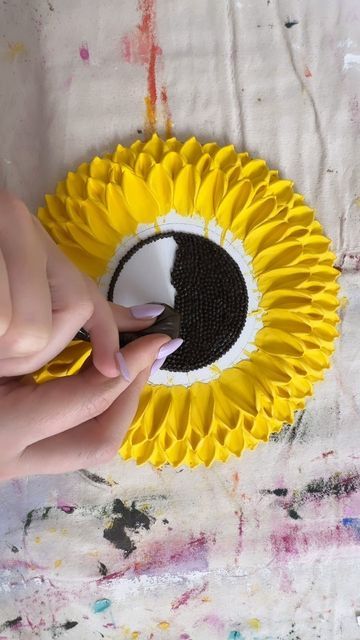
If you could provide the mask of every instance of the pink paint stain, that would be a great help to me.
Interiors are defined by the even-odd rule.
[[[30,562],[21,560],[13,559],[15,560],[8,560],[4,562],[0,563],[0,570],[19,569],[27,569],[31,570],[44,571],[47,567]]]
[[[76,508],[76,506],[72,506],[68,504],[68,502],[61,499],[58,499],[57,502],[57,508],[68,514],[73,513]]]
[[[200,587],[196,587],[184,592],[177,600],[172,603],[171,609],[176,610],[185,605],[191,600],[195,599],[208,588],[208,582]]]
[[[349,517],[355,517],[360,516],[360,492],[357,492],[345,499],[344,510],[344,516]]]
[[[163,575],[164,569],[171,570],[177,574],[181,572],[198,571],[206,570],[208,567],[208,554],[209,542],[204,533],[201,533],[197,538],[191,537],[188,541],[177,540],[162,542],[157,542],[148,549],[143,551],[142,558],[126,565],[120,570],[109,574],[97,580],[97,584],[101,584],[119,579],[125,576],[136,576],[145,575],[152,576]]]
[[[89,62],[90,58],[90,55],[87,43],[83,43],[80,47],[79,50],[79,54],[81,59],[85,62]]]
[[[306,78],[308,78],[312,77],[312,74],[308,66],[306,65],[305,67],[304,74]]]
[[[357,540],[354,532],[351,528],[347,528],[343,525],[339,524],[332,528],[322,529],[311,531],[302,530],[298,525],[287,525],[285,529],[272,533],[270,537],[271,548],[277,560],[283,562],[308,552],[312,549],[345,546],[355,544],[359,544],[360,540]]]
[[[203,622],[207,624],[217,631],[219,635],[220,634],[224,631],[225,627],[225,624],[221,618],[220,618],[215,614],[210,614],[203,618]]]

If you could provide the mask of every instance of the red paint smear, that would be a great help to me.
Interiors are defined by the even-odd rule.
[[[84,62],[88,62],[90,58],[89,50],[88,47],[87,43],[83,43],[79,49],[79,53],[80,57]]]
[[[309,68],[307,67],[309,66],[305,66],[305,69],[304,73],[305,77],[310,78],[308,77],[312,77],[312,74]]]
[[[122,41],[123,57],[129,63],[135,63],[147,66],[147,94],[145,98],[146,110],[146,127],[149,133],[154,132],[157,119],[157,106],[158,96],[156,76],[158,58],[162,55],[162,51],[157,42],[155,30],[156,4],[156,0],[138,0],[138,10],[141,15],[141,21],[136,27],[135,32],[125,35]],[[167,105],[167,97],[166,90],[164,87],[161,93],[161,100],[165,95]],[[168,134],[168,119],[170,123],[171,121],[169,112],[166,117],[166,128]]]
[[[97,580],[97,584],[120,579],[125,576],[131,576],[148,575],[152,576],[161,575],[165,570],[185,571],[204,570],[208,568],[208,540],[203,532],[198,538],[191,538],[186,542],[178,540],[162,543],[158,542],[151,546],[147,551],[143,552],[143,558],[131,564],[127,564],[123,569],[109,574]]]
[[[185,592],[172,604],[171,609],[176,610],[183,606],[187,604],[189,600],[191,600],[197,597],[208,588],[208,582],[200,587],[196,587],[189,590]]]
[[[168,138],[172,136],[172,129],[173,125],[172,118],[169,106],[167,89],[164,85],[161,90],[161,101],[163,106],[165,119],[165,127],[166,137]]]
[[[289,526],[283,531],[275,532],[271,534],[270,539],[272,550],[278,561],[286,561],[292,558],[297,557],[313,549],[332,547],[336,547],[354,544],[359,544],[352,530],[341,525],[337,525],[333,528],[314,531],[307,531],[301,530],[299,526]]]
[[[236,557],[241,554],[243,547],[243,537],[244,519],[243,512],[241,511],[236,511],[235,514],[238,518],[238,542],[236,548]]]

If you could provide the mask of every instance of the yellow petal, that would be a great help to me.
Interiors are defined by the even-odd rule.
[[[89,168],[89,175],[93,178],[98,179],[104,181],[108,181],[111,169],[113,165],[111,161],[107,159],[102,159],[96,156],[91,162]]]
[[[196,163],[196,168],[199,174],[202,178],[213,168],[213,161],[210,155],[208,154],[203,154]]]
[[[276,206],[276,199],[272,197],[264,199],[252,204],[245,209],[242,214],[235,218],[232,225],[232,230],[238,237],[243,238],[250,231],[262,222],[276,215],[277,211]]]
[[[272,194],[276,197],[278,205],[287,203],[291,204],[293,202],[294,198],[293,186],[293,182],[289,180],[278,180],[268,186],[268,192]]]
[[[88,178],[86,184],[86,189],[88,198],[93,199],[91,200],[99,201],[104,204],[106,203],[106,183],[100,180],[92,178]]]
[[[152,222],[159,216],[159,207],[157,202],[150,190],[141,178],[131,171],[125,168],[123,173],[121,186],[126,200],[126,204],[129,212],[132,217],[139,222],[145,223],[148,222]]]
[[[311,324],[308,322],[298,314],[287,310],[271,309],[261,318],[265,326],[277,328],[292,333],[309,334],[313,331]]]
[[[229,145],[221,148],[215,155],[214,160],[214,164],[220,168],[224,171],[237,164],[241,165],[239,157],[234,148],[234,145]]]
[[[305,310],[311,310],[312,296],[304,292],[284,288],[286,289],[271,290],[267,291],[261,298],[260,306],[265,309],[278,308],[282,309]]]
[[[182,157],[188,162],[194,165],[200,157],[202,153],[202,148],[200,144],[194,136],[184,143],[182,147],[180,152]]]
[[[74,198],[82,198],[80,199],[86,198],[86,178],[83,176],[76,173],[69,172],[67,176],[66,183],[66,188],[68,195]]]
[[[111,183],[107,185],[106,194],[107,207],[111,224],[119,233],[123,237],[135,234],[137,229],[138,223],[131,214],[123,192],[120,186]]]
[[[127,167],[132,168],[134,167],[135,163],[136,156],[134,152],[130,149],[122,147],[122,145],[118,145],[117,150],[113,153],[112,158],[113,162],[115,162]]]
[[[162,165],[156,164],[151,169],[148,176],[147,183],[158,204],[160,215],[168,214],[172,207],[173,183],[168,174]]]
[[[225,444],[228,449],[232,453],[236,456],[239,457],[244,447],[244,440],[243,431],[240,429],[234,429],[228,433],[226,437]]]
[[[303,252],[303,248],[301,244],[294,241],[284,242],[271,247],[266,248],[254,257],[252,262],[255,275],[261,274],[265,271],[270,270],[276,267],[280,267],[294,264],[302,253]]]
[[[254,183],[256,183],[265,180],[269,172],[269,170],[265,161],[261,159],[255,159],[251,160],[243,167],[242,176],[250,179]]]
[[[261,274],[258,278],[258,287],[260,291],[265,292],[268,290],[279,289],[291,289],[296,287],[305,281],[309,278],[309,272],[306,268],[292,267],[284,267],[272,270]]]
[[[294,357],[301,357],[305,351],[300,340],[280,329],[264,327],[265,328],[260,329],[256,335],[255,342],[258,348],[267,353],[275,356],[280,355]]]
[[[177,212],[184,215],[193,215],[195,208],[195,201],[200,183],[200,177],[195,168],[191,165],[185,165],[176,178],[174,190],[174,207]]]
[[[225,230],[229,229],[237,234],[239,226],[238,219],[242,214],[243,210],[251,199],[252,191],[251,181],[247,180],[242,180],[229,190],[221,202],[219,206],[216,214],[219,225]]]
[[[164,145],[163,141],[159,138],[157,134],[154,134],[150,140],[145,144],[143,148],[143,152],[145,152],[152,156],[156,162],[160,162],[162,158],[164,149]]]
[[[303,205],[305,206],[297,206],[290,209],[287,215],[287,220],[295,225],[300,225],[306,227],[310,226],[314,219],[314,211],[310,207]]]
[[[146,180],[150,170],[155,163],[155,161],[152,156],[147,153],[142,152],[138,156],[135,163],[135,173]]]
[[[203,153],[207,153],[208,154],[213,158],[220,149],[220,147],[215,143],[207,143],[203,145],[202,148]]]
[[[47,211],[44,209],[40,209],[38,214],[39,218],[42,222],[46,220],[48,214],[51,219],[58,222],[63,219],[66,219],[66,207],[63,201],[62,201],[56,196],[50,195],[46,195],[45,199],[47,207]]]
[[[217,208],[223,196],[226,185],[226,180],[225,175],[220,169],[212,169],[202,181],[196,198],[195,209],[201,215],[208,221],[215,217]]]
[[[161,162],[161,164],[168,173],[171,179],[174,180],[182,168],[184,164],[183,160],[179,154],[173,151],[171,151],[166,154]]]

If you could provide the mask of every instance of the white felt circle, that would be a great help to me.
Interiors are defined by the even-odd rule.
[[[178,385],[189,386],[197,382],[206,382],[218,378],[223,370],[230,368],[240,361],[247,358],[247,353],[255,349],[254,338],[262,324],[259,306],[260,295],[251,268],[251,260],[244,250],[243,244],[228,230],[221,242],[223,230],[214,220],[207,225],[202,217],[195,215],[188,217],[181,216],[174,210],[165,216],[157,219],[155,224],[139,224],[136,236],[128,237],[118,247],[108,266],[107,272],[98,284],[106,297],[112,276],[121,258],[140,241],[157,233],[164,233],[174,231],[196,234],[208,238],[226,250],[238,265],[246,284],[248,295],[248,311],[246,321],[240,336],[228,352],[212,364],[205,367],[187,372],[170,372],[163,368],[148,380],[151,384],[171,386]],[[127,306],[149,302],[164,302],[173,306],[175,293],[170,279],[171,267],[175,259],[176,243],[173,238],[163,238],[142,247],[125,265],[114,289],[114,302]]]

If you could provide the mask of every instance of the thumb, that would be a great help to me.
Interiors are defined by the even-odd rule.
[[[144,370],[148,371],[151,366],[156,359],[160,348],[170,340],[168,336],[157,334],[140,338],[126,346],[122,352],[128,375],[126,380],[122,375],[116,378],[105,377],[92,366],[82,371],[75,376],[53,380],[42,385],[32,386],[27,385],[17,389],[6,397],[6,401],[9,405],[9,413],[12,423],[16,425],[19,439],[25,446],[75,427],[104,413],[138,376]],[[31,426],[29,429],[29,416],[31,416]]]
[[[143,371],[136,378],[101,416],[96,417],[72,429],[37,442],[26,448],[19,461],[19,472],[23,475],[54,473],[62,473],[107,462],[114,457],[120,448],[121,442],[135,415],[141,391],[147,379],[147,371]]]

